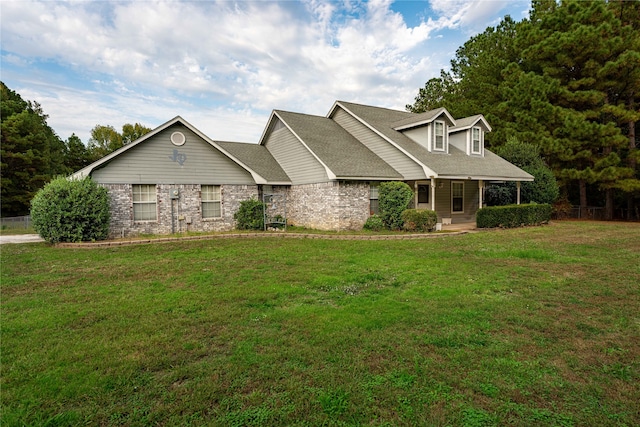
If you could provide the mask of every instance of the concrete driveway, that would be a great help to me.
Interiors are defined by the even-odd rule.
[[[0,235],[0,244],[11,243],[23,243],[42,242],[44,241],[39,235],[35,234],[26,234],[22,235]]]

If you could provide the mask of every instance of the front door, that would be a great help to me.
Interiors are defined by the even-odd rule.
[[[419,181],[417,184],[417,209],[431,209],[430,198],[430,185],[431,185],[429,181]]]

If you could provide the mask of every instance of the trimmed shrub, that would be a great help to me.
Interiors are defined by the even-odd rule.
[[[379,206],[380,216],[385,226],[392,230],[398,230],[402,228],[403,222],[401,217],[402,213],[408,206],[413,197],[414,193],[406,183],[397,181],[382,182],[379,187]]]
[[[497,227],[506,228],[511,228],[529,225],[537,225],[548,222],[551,218],[552,208],[550,204],[524,204],[522,205],[496,206],[483,208],[477,211],[476,218],[476,223],[478,228],[493,228]]]
[[[99,186],[88,177],[80,180],[74,180],[63,177],[58,177],[47,184],[35,195],[31,202],[31,218],[34,229],[42,238],[51,243],[66,242],[74,242],[104,240],[108,237],[110,218],[110,204],[108,192],[105,188]]]
[[[378,215],[371,215],[367,220],[363,226],[364,231],[365,230],[374,231],[380,231],[384,229],[385,227],[381,217]]]
[[[234,218],[236,221],[236,227],[240,230],[264,230],[264,203],[254,198],[251,199],[242,201],[241,200],[239,210],[234,214]]]
[[[437,215],[435,211],[424,209],[408,209],[403,211],[401,215],[403,222],[403,228],[408,231],[413,231],[430,232],[434,230],[437,222]]]

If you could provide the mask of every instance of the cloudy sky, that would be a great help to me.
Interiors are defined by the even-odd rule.
[[[474,35],[497,23],[507,14],[519,21],[528,15],[529,0],[325,1],[321,0],[291,1],[101,1],[37,2],[1,0],[0,5],[1,80],[25,99],[39,102],[49,116],[48,123],[64,140],[74,132],[86,143],[95,124],[115,126],[119,131],[124,123],[138,123],[154,128],[179,115],[213,139],[256,143],[273,108],[325,116],[336,99],[398,109],[412,102],[420,87],[448,65],[457,48]]]

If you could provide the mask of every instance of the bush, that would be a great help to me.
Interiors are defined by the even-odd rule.
[[[368,218],[363,227],[364,230],[375,231],[380,231],[384,229],[385,227],[381,217],[378,215],[373,215]]]
[[[485,201],[488,206],[503,206],[513,204],[515,200],[515,195],[514,193],[515,185],[512,187],[508,185],[504,184],[494,184],[486,187],[485,192]]]
[[[521,199],[523,203],[553,204],[559,198],[559,187],[552,171],[546,165],[536,165],[538,166],[526,167],[522,167],[525,171],[531,174],[535,177],[535,181],[531,182],[523,182],[521,186]]]
[[[403,228],[408,231],[413,231],[430,232],[434,230],[437,222],[437,215],[435,211],[424,209],[408,209],[403,211],[401,216],[403,221]]]
[[[31,202],[31,218],[34,229],[42,238],[51,243],[104,240],[108,237],[110,217],[109,196],[106,189],[98,186],[95,182],[88,177],[80,180],[75,180],[59,177],[46,184],[34,197]]]
[[[379,187],[379,206],[380,216],[385,226],[392,230],[398,230],[402,228],[403,222],[401,217],[402,213],[408,206],[413,197],[414,193],[406,183],[397,181],[382,182]]]
[[[540,155],[540,148],[536,145],[519,141],[518,139],[511,137],[503,146],[496,148],[496,154],[519,167],[530,174],[534,176],[534,181],[530,182],[525,181],[521,183],[521,199],[522,203],[538,203],[542,204],[546,203],[553,204],[559,196],[559,188],[554,175]],[[507,188],[510,196],[508,203],[504,203],[505,199],[494,190],[490,190],[494,193],[487,196],[487,205],[499,205],[503,204],[514,203],[516,198],[516,182],[511,182],[503,184],[499,184],[495,187]],[[491,196],[501,196],[492,203]]]
[[[234,214],[234,218],[236,221],[236,227],[240,230],[264,230],[264,203],[254,198],[251,199],[242,201],[241,200],[239,210]]]
[[[476,223],[478,228],[492,228],[496,227],[507,228],[512,228],[527,225],[537,225],[548,222],[551,218],[552,208],[550,204],[524,204],[522,205],[496,206],[483,208],[477,211],[476,218]]]

